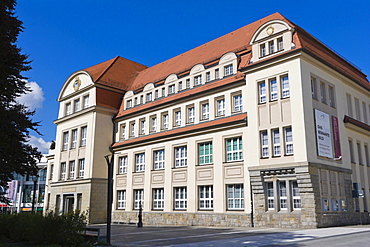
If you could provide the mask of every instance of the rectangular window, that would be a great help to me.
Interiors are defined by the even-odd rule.
[[[64,151],[68,149],[69,139],[69,132],[64,132],[63,135],[63,148],[62,150]]]
[[[351,163],[356,163],[355,160],[353,147],[353,143],[352,140],[348,140],[349,145],[350,159]]]
[[[211,79],[210,72],[207,72],[206,75],[206,82],[209,82]]]
[[[70,115],[72,112],[71,107],[71,103],[69,102],[70,103],[66,103],[66,110],[65,115]]]
[[[80,100],[78,99],[74,101],[74,112],[78,112],[80,109]]]
[[[271,54],[275,52],[275,48],[274,41],[270,41],[269,44],[269,53]]]
[[[317,99],[317,91],[316,78],[312,77],[311,78],[311,89],[312,99]]]
[[[300,193],[297,181],[293,181],[292,184],[292,193],[293,205],[293,209],[295,210],[297,209],[301,209],[301,202]]]
[[[140,123],[140,133],[141,135],[145,135],[145,125],[146,121],[145,120],[141,120]]]
[[[280,210],[287,210],[288,208],[287,191],[287,186],[286,181],[279,181],[279,194]]]
[[[75,161],[70,161],[69,164],[69,179],[74,179],[75,177]]]
[[[334,87],[330,86],[328,87],[329,99],[329,104],[331,107],[335,107],[335,94]]]
[[[235,95],[234,98],[234,112],[238,112],[243,110],[242,96],[241,94],[239,95]]]
[[[84,109],[88,108],[89,106],[89,95],[85,95],[87,96],[84,96]]]
[[[215,69],[215,79],[219,79],[219,69]]]
[[[277,83],[276,79],[272,79],[268,82],[270,82],[270,100],[273,101],[277,100],[278,98],[278,94]]]
[[[259,82],[259,103],[265,103],[266,101],[266,87],[265,82],[261,82],[260,84]]]
[[[191,87],[190,83],[190,79],[186,79],[186,88],[190,89],[189,88]]]
[[[133,104],[132,106],[132,100],[127,100],[127,108],[132,108]]]
[[[170,85],[169,88],[168,92],[170,93],[168,94],[174,94],[175,92],[175,85]]]
[[[51,164],[50,167],[50,177],[49,178],[50,180],[53,179],[54,168],[54,164]]]
[[[175,114],[175,126],[181,126],[181,111],[176,111]]]
[[[152,117],[151,120],[151,132],[156,132],[157,128],[157,118],[156,117]]]
[[[284,50],[283,43],[283,37],[281,37],[277,39],[278,49],[278,51],[280,51]]]
[[[126,207],[126,191],[124,190],[120,190],[118,191],[117,192],[117,209],[125,209]]]
[[[244,209],[244,191],[243,184],[234,184],[230,185],[227,185],[227,192],[228,210],[239,209]]]
[[[72,130],[72,138],[71,149],[75,149],[77,146],[77,129],[73,129],[75,130]]]
[[[152,97],[152,93],[148,93],[146,99],[147,102],[151,102],[153,98]]]
[[[292,132],[292,128],[290,127],[286,127],[285,129],[284,127],[285,141],[285,154],[288,155],[292,155],[293,153],[293,143]]]
[[[180,81],[178,85],[179,85],[179,91],[183,90],[183,82]]]
[[[127,164],[128,160],[127,162],[127,156],[123,156],[125,157],[119,157],[119,169],[118,173],[121,174],[126,174],[127,172],[128,162]]]
[[[157,150],[159,151],[154,151],[154,170],[164,169],[164,165],[165,159],[164,154],[164,150]]]
[[[212,142],[205,142],[207,143],[203,143],[199,144],[199,164],[201,165],[205,164],[209,164],[213,163],[213,161],[212,157],[213,153]]]
[[[153,189],[153,209],[164,209],[164,189],[162,188],[160,189]]]
[[[168,129],[169,127],[169,118],[168,114],[163,114],[162,117],[163,129]]]
[[[199,209],[208,210],[213,209],[213,186],[199,186]]]
[[[202,120],[206,120],[209,119],[209,104],[207,103],[205,103],[201,105],[202,109]]]
[[[272,210],[275,209],[274,196],[274,191],[273,182],[267,182],[266,185],[267,204],[267,206],[268,210]]]
[[[142,94],[140,97],[140,104],[143,104],[144,102],[144,96]]]
[[[273,151],[273,156],[276,157],[281,155],[280,144],[280,138],[279,129],[276,129],[272,130],[272,135]]]
[[[355,107],[356,119],[360,121],[361,121],[360,106],[359,101],[360,100],[356,98],[354,99],[355,101]]]
[[[87,142],[87,126],[85,126],[81,128],[81,146],[86,146]]]
[[[161,96],[164,97],[165,97],[165,88],[162,88],[162,90],[161,94],[162,92]]]
[[[368,145],[365,144],[364,147],[365,157],[366,165],[369,166],[370,166],[370,161],[369,152]]]
[[[269,157],[269,153],[268,140],[268,135],[267,131],[262,131],[261,134],[261,156],[262,158],[266,158]]]
[[[159,97],[159,90],[155,90],[155,99],[158,99]]]
[[[126,126],[125,125],[121,125],[121,139],[126,139]]]
[[[80,159],[79,162],[79,178],[84,178],[85,166],[85,159]]]
[[[174,188],[175,199],[174,204],[174,208],[178,210],[183,210],[187,208],[187,188],[185,187],[177,187],[179,188]]]
[[[217,100],[217,116],[224,116],[225,114],[225,99],[220,99],[222,100]]]
[[[234,138],[226,139],[226,159],[228,162],[232,161],[236,161],[243,160],[242,149],[242,137],[238,137]]]
[[[347,107],[348,115],[348,116],[353,117],[352,105],[352,101],[351,96],[350,94],[346,94]]]
[[[357,142],[356,145],[357,145],[358,159],[358,163],[362,165],[363,163],[361,148],[361,146],[360,142]]]
[[[181,146],[183,147],[176,147],[175,150],[175,167],[186,167],[187,165],[187,147],[185,146]]]
[[[136,162],[135,167],[136,167],[135,171],[137,172],[141,172],[145,171],[145,154],[143,153],[139,154],[136,154]]]
[[[329,211],[329,202],[327,198],[322,198],[322,210],[325,211]]]
[[[193,107],[189,107],[188,110],[188,123],[194,123],[195,121],[195,108]]]
[[[200,75],[195,77],[194,78],[194,85],[197,85],[195,86],[200,85],[202,84],[202,75]]]
[[[266,46],[267,45],[263,44],[261,45],[260,46],[260,56],[262,57],[266,56]]]
[[[134,137],[135,135],[135,123],[131,123],[130,126],[130,137]]]
[[[281,79],[282,94],[282,98],[286,98],[290,97],[290,90],[289,79],[287,75],[286,76],[282,76]]]
[[[134,190],[134,209],[138,209],[137,210],[143,207],[144,195],[144,190],[142,189],[138,189],[140,190]]]
[[[363,122],[368,124],[369,123],[368,120],[367,111],[367,107],[365,102],[362,102],[363,117]]]
[[[67,163],[63,162],[61,164],[61,174],[60,179],[62,180],[66,180],[66,164]]]
[[[224,74],[225,72],[224,76],[228,76],[233,74],[233,64],[231,64],[224,67]]]
[[[326,87],[325,83],[321,82],[320,83],[320,92],[321,102],[326,104]]]

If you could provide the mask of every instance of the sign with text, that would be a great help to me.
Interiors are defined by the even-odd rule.
[[[323,112],[316,109],[315,110],[316,131],[317,147],[318,155],[323,157],[332,158],[333,158],[331,135],[330,121],[330,117],[329,114]]]

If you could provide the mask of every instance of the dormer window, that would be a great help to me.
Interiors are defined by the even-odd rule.
[[[148,93],[147,96],[147,100],[145,101],[150,102],[152,101],[152,93]]]
[[[277,39],[278,49],[278,51],[282,51],[284,49],[283,44],[283,37],[281,37]]]
[[[271,54],[275,52],[275,48],[274,41],[270,41],[269,44],[269,53]]]
[[[175,92],[175,85],[170,85],[169,88],[169,94],[174,94]]]
[[[72,113],[71,110],[71,103],[70,102],[66,104],[66,108],[65,115],[70,115]]]
[[[200,75],[195,77],[194,78],[194,84],[197,85],[201,85],[202,83],[202,75]]]
[[[140,104],[143,104],[144,98],[144,96],[142,94],[140,97]]]
[[[260,47],[260,51],[261,57],[267,56],[266,55],[266,45],[264,44],[263,43]]]
[[[233,64],[232,64],[225,66],[225,76],[227,76],[233,74]]]
[[[127,108],[132,108],[132,100],[128,100],[127,103]]]

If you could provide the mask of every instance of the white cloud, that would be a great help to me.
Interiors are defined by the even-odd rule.
[[[41,87],[35,82],[27,82],[27,87],[31,89],[31,92],[27,92],[26,94],[20,96],[18,99],[19,102],[26,105],[27,106],[32,110],[37,109],[35,108],[40,108],[42,107],[42,103],[44,100],[44,93]]]
[[[46,142],[43,138],[39,137],[36,137],[31,135],[28,143],[32,145],[33,147],[37,147],[40,152],[44,154],[47,154],[49,150],[49,148],[51,144],[51,142]]]

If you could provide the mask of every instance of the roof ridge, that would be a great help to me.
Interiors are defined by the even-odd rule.
[[[108,68],[105,68],[102,72],[97,78],[95,82],[98,82],[103,76],[113,65],[118,59],[120,56],[117,56],[111,60],[113,61],[106,67]]]

